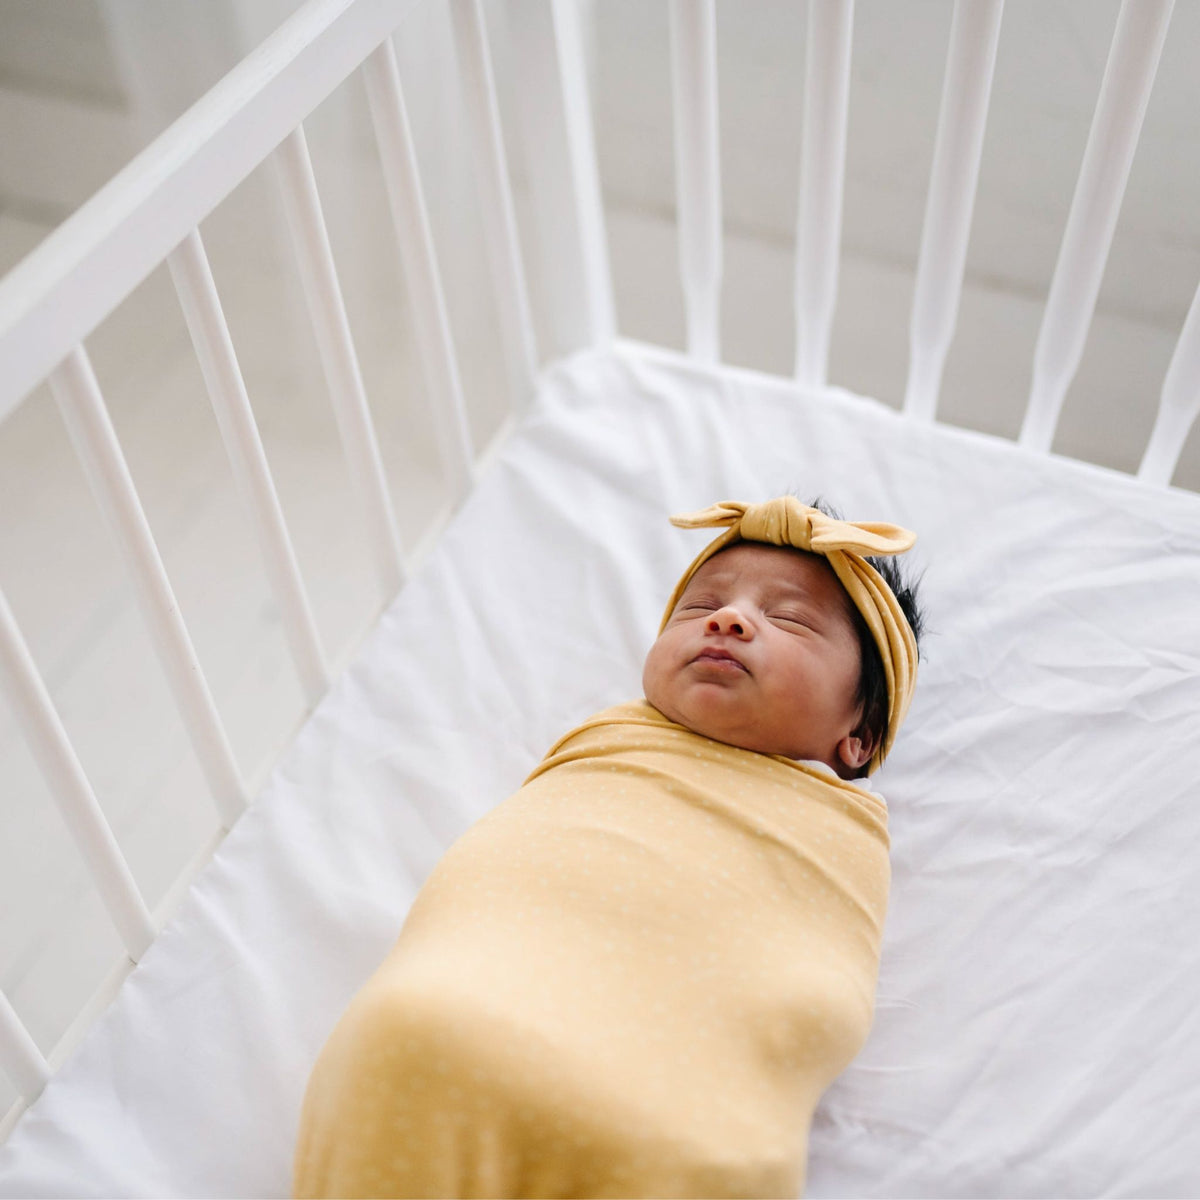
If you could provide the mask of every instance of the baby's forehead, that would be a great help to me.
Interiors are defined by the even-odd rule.
[[[720,590],[747,585],[764,596],[777,597],[797,596],[814,608],[836,611],[851,626],[855,626],[857,614],[853,602],[825,556],[791,547],[748,542],[737,542],[715,554],[698,568],[680,595],[679,602],[695,596],[698,589],[713,588]]]
[[[746,542],[739,542],[715,554],[700,566],[689,581],[685,590],[692,591],[698,586],[747,581],[773,588],[811,592],[827,590],[829,583],[841,591],[841,586],[828,562],[823,556],[793,548]]]

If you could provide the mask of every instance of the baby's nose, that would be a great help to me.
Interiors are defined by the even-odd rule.
[[[748,625],[739,611],[731,605],[727,605],[715,612],[708,620],[706,627],[708,632],[716,634],[725,634],[740,637],[746,636]]]

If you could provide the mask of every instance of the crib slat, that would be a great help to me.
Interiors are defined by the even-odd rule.
[[[397,28],[422,0],[307,0],[269,37],[0,282],[0,418],[6,415],[154,269],[174,247],[268,156],[290,129],[346,79],[385,35]]]
[[[23,734],[45,778],[66,825],[84,861],[130,957],[136,962],[155,938],[153,921],[83,770],[15,620],[4,593],[0,591],[0,671]]]
[[[520,412],[532,397],[537,369],[536,340],[518,233],[481,0],[452,0],[451,9],[457,57],[463,83],[465,105],[481,199],[480,206],[507,363],[514,411]]]
[[[587,88],[587,73],[580,10],[575,0],[552,0],[551,8],[554,40],[553,51],[546,56],[557,64],[559,92],[562,102],[574,202],[579,223],[583,258],[583,288],[587,299],[593,344],[606,345],[616,335],[616,322],[602,198],[590,101]]]
[[[245,787],[180,613],[102,398],[92,367],[82,346],[78,347],[53,371],[48,380],[96,499],[131,571],[136,595],[224,827],[230,828],[247,804]]]
[[[31,1100],[38,1095],[49,1079],[51,1073],[48,1065],[22,1023],[4,992],[0,990],[0,1064],[22,1097],[27,1100]]]
[[[910,363],[904,408],[907,415],[929,422],[935,413],[946,358],[956,324],[1003,8],[1003,0],[956,0],[955,4],[933,164],[926,207],[910,328]]]
[[[394,51],[390,39],[383,42],[365,61],[362,69],[392,215],[399,243],[404,275],[440,450],[450,478],[451,492],[456,500],[465,494],[474,480],[475,465],[459,374],[441,282]]]
[[[829,351],[838,281],[854,0],[809,0],[800,200],[796,250],[795,302],[797,322],[796,379],[804,387],[820,387],[826,383]]]
[[[1078,368],[1092,317],[1128,176],[1175,0],[1123,0],[1035,350],[1032,388],[1019,439],[1022,446],[1041,451],[1049,450],[1066,391]]]
[[[722,256],[721,201],[719,155],[715,11],[714,0],[670,0],[670,14],[675,160],[680,266],[687,319],[688,354],[702,362],[715,363],[719,360],[719,314]]]
[[[1165,376],[1156,420],[1139,468],[1138,477],[1145,481],[1163,486],[1168,485],[1187,437],[1200,411],[1200,286],[1195,294]]]
[[[328,674],[319,638],[250,405],[237,359],[199,233],[195,231],[169,255],[167,261],[233,471],[252,519],[273,592],[280,605],[285,634],[310,706],[315,705],[328,687]]]
[[[339,284],[303,128],[298,126],[281,144],[274,157],[283,185],[284,201],[321,361],[354,485],[366,518],[376,568],[386,601],[392,600],[405,578],[393,509],[375,432]]]
[[[516,91],[520,112],[519,129],[526,167],[529,202],[537,232],[533,247],[543,298],[543,311],[551,356],[562,356],[586,346],[608,344],[617,334],[605,221],[587,86],[588,68],[577,5],[521,3],[501,6],[500,11],[507,20],[517,61]]]

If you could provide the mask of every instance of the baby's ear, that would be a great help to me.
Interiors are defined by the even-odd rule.
[[[847,769],[856,772],[869,762],[874,752],[876,739],[872,731],[864,726],[843,737],[837,744],[836,751],[838,758]]]

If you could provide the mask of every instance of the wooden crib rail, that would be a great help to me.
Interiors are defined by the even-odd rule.
[[[985,0],[979,4],[955,4],[915,285],[909,337],[910,359],[903,410],[912,417],[928,421],[934,419],[944,368],[957,321],[971,224],[1003,10],[1003,0]]]
[[[799,211],[797,231],[795,294],[797,339],[795,375],[804,387],[822,387],[827,381],[828,359],[837,291],[842,217],[853,13],[853,0],[813,0],[809,7]]]
[[[168,264],[236,479],[246,497],[274,594],[281,606],[284,630],[309,703],[314,705],[328,686],[328,672],[324,654],[256,426],[246,389],[198,230],[193,230],[168,258]],[[374,558],[399,568],[394,538],[382,554],[378,550]],[[338,392],[339,410],[349,402]]]
[[[417,0],[313,0],[218,84],[0,282],[0,419],[10,411],[83,339],[265,158],[302,119],[337,87],[397,27]]]
[[[1138,471],[1139,478],[1160,486],[1168,486],[1185,440],[1200,411],[1200,287],[1195,294],[1166,373],[1156,420]]]
[[[453,507],[474,484],[476,463],[436,257],[391,37],[417,0],[311,0],[0,283],[0,421],[47,379],[99,506],[132,576],[134,591],[225,831],[250,799],[172,590],[83,341],[160,263],[167,263],[239,490],[251,520],[310,712],[331,682],[327,665],[198,225],[261,162],[275,165],[320,359],[373,552],[382,604],[392,599],[407,572],[304,133],[302,120],[355,70],[363,73],[435,430]],[[149,912],[6,602],[0,592],[0,675],[35,758],[126,948],[127,958],[100,990],[109,994],[148,947],[178,890],[156,915]],[[454,32],[493,258],[493,280],[501,301],[513,407],[519,410],[531,394],[538,363],[480,1],[453,0]],[[22,1095],[0,1130],[11,1127],[18,1110],[34,1098],[100,1005],[95,997],[46,1062],[6,997],[0,997],[0,1064]]]
[[[404,261],[427,385],[434,402],[432,411],[443,458],[451,469],[453,494],[460,497],[473,480],[474,458],[470,443],[457,364],[451,340],[449,323],[436,264],[428,218],[422,196],[394,54],[390,43],[385,42],[366,62],[365,75],[373,120],[378,135],[389,199]]]
[[[1032,390],[1020,436],[1022,446],[1048,451],[1068,385],[1078,369],[1117,222],[1117,218],[1175,0],[1123,0],[1110,52],[1035,351]]]
[[[680,271],[687,317],[687,348],[689,356],[713,364],[719,360],[719,327],[722,251],[715,15],[713,4],[697,4],[689,0],[670,0],[670,15]]]
[[[1175,0],[1123,0],[1036,347],[1032,383],[1019,441],[1028,448],[1044,452],[1050,449],[1065,394],[1079,367],[1146,108]],[[903,409],[914,419],[934,419],[942,373],[956,326],[1004,0],[956,0],[911,315],[909,369]],[[809,0],[803,146],[795,256],[796,380],[805,387],[824,387],[837,293],[854,0]],[[671,6],[680,256],[689,355],[712,359],[717,343],[721,249],[713,0],[679,1]],[[1198,291],[1162,389],[1157,419],[1138,475],[1165,487],[1200,407],[1200,295]]]
[[[518,3],[507,6],[509,26],[521,63],[516,97],[520,110],[519,132],[525,148],[529,194],[538,243],[536,248],[551,352],[562,353],[582,346],[610,344],[617,330],[610,262],[589,95],[581,15],[576,0],[551,0],[547,3]]]
[[[517,228],[517,222],[497,103],[496,89],[480,0],[454,0],[451,6],[456,51],[478,177],[488,202],[480,206],[486,233],[485,246],[489,256],[509,376],[509,390],[518,411],[533,392],[538,363],[534,323]]]

